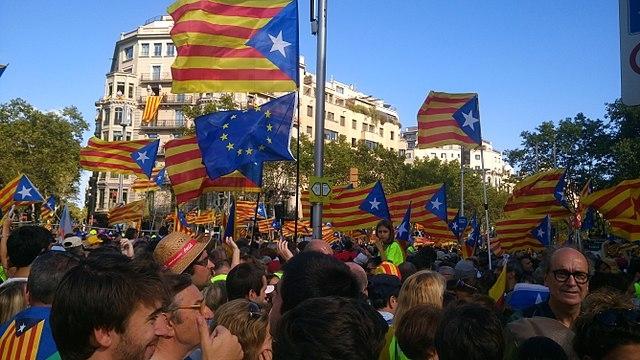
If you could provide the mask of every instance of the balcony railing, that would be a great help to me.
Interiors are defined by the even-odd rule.
[[[173,79],[170,72],[164,72],[162,73],[144,73],[140,74],[140,82],[169,82]]]
[[[143,130],[160,129],[181,128],[187,125],[185,120],[167,119],[158,119],[152,121],[148,123],[141,123],[140,129]]]
[[[192,104],[193,95],[170,95],[164,94],[161,101],[161,104],[170,105],[175,105]],[[145,104],[148,96],[138,96],[138,104],[143,105]]]

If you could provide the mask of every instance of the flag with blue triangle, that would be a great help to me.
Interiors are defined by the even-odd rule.
[[[412,245],[411,226],[411,200],[402,221],[396,229],[396,234],[395,238],[399,240],[405,241]]]
[[[266,207],[264,203],[262,202],[260,202],[258,206],[257,212],[257,216],[265,219],[268,218]]]
[[[435,192],[433,196],[426,202],[425,207],[426,209],[435,215],[440,219],[448,224],[447,208],[446,184],[443,184],[439,190]]]
[[[377,181],[367,196],[362,202],[358,208],[382,219],[390,220],[390,215],[388,206],[382,185],[380,181]]]
[[[472,219],[469,224],[471,228],[471,231],[467,240],[467,244],[472,247],[480,246],[481,239],[480,234],[480,225],[477,219],[477,215],[475,213]]]
[[[65,204],[61,215],[60,218],[59,226],[57,234],[61,239],[67,234],[72,232],[73,228],[72,219],[71,221],[69,210],[67,205]]]
[[[155,180],[154,180],[157,186],[162,187],[166,182],[166,167],[163,167],[158,173],[155,178]]]
[[[18,203],[27,203],[40,202],[44,201],[43,197],[38,190],[29,179],[26,175],[22,175],[17,185],[14,193],[13,200]]]
[[[455,217],[448,224],[450,230],[451,230],[455,237],[459,239],[460,237],[464,232],[466,230],[467,224],[466,218],[462,217],[460,213],[460,211],[458,211]]]
[[[148,144],[131,153],[131,157],[140,167],[150,180],[152,176],[153,167],[154,167],[159,147],[159,140],[151,142]]]
[[[569,208],[569,207],[565,194],[566,182],[565,178],[566,176],[566,172],[564,172],[558,181],[555,188],[554,192],[554,196],[557,201],[565,208]]]
[[[543,218],[541,222],[532,232],[533,237],[537,239],[541,243],[545,246],[549,246],[551,242],[552,235],[551,226],[551,220],[549,214]]]

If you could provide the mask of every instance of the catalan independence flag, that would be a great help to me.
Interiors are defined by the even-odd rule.
[[[430,91],[419,111],[417,116],[418,128],[418,148],[425,148],[437,147],[450,144],[455,144],[474,147],[482,143],[478,98],[477,93],[450,93]]]
[[[110,209],[108,214],[109,220],[109,224],[113,225],[114,224],[130,222],[135,222],[140,221],[144,214],[144,200],[139,200],[128,204]]]
[[[20,312],[12,319],[0,325],[0,359],[7,360],[36,360],[61,359],[52,335],[49,318],[50,318],[50,307],[40,306],[32,306]]]
[[[581,206],[590,207],[600,212],[607,221],[611,227],[611,232],[616,235],[629,240],[640,240],[640,179],[626,180],[615,186],[594,192],[581,198]]]
[[[151,179],[145,177],[147,176],[138,177],[134,180],[131,186],[133,191],[143,192],[150,191],[154,191],[161,190],[157,179],[160,173],[165,168],[153,168]]]
[[[156,158],[159,140],[154,141],[147,139],[124,141],[106,141],[93,137],[88,141],[88,145],[80,150],[80,164],[85,170],[94,171],[109,171],[113,173],[126,174],[147,175],[149,178]]]
[[[172,67],[172,93],[233,92],[284,92],[296,90],[298,83],[298,21],[297,0],[279,0],[267,1],[245,0],[178,0],[167,9],[175,24],[171,32],[172,39],[176,46],[178,55]]]
[[[417,227],[423,231],[428,239],[435,242],[436,244],[457,243],[458,241],[457,237],[452,233],[447,222],[441,219],[433,213],[428,219],[418,222]],[[458,212],[458,209],[452,208],[447,208],[447,218],[454,218]]]
[[[5,215],[8,212],[12,205],[26,205],[44,201],[42,196],[26,175],[18,175],[3,187],[0,191],[0,208]]]
[[[40,214],[40,219],[42,223],[46,223],[52,219],[55,212],[56,203],[55,199],[53,195],[52,195],[41,205]]]
[[[534,249],[535,250],[541,250],[545,247],[539,240],[535,238],[532,232],[537,228],[547,215],[529,215],[527,216],[521,216],[511,219],[504,219],[497,221],[495,226],[497,238],[491,240],[494,242],[499,242],[500,247],[504,252],[511,253],[520,250]]]
[[[141,118],[142,123],[148,123],[156,119],[157,117],[159,106],[163,96],[147,96],[145,106],[143,113],[142,120]]]
[[[504,207],[504,217],[509,218],[518,218],[522,216],[541,214],[540,219],[545,215],[549,215],[556,219],[565,218],[571,216],[565,197],[565,173],[563,169],[553,169],[529,176],[516,184]]]

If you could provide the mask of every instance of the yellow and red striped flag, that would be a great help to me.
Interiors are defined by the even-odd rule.
[[[594,192],[581,198],[581,206],[593,208],[600,212],[605,219],[609,222],[613,234],[629,240],[640,240],[640,179],[626,180],[615,186]]]
[[[88,141],[88,145],[80,150],[80,166],[86,170],[93,171],[109,171],[113,173],[124,174],[135,174],[141,176],[146,176],[144,171],[140,165],[133,159],[132,154],[155,141],[151,139],[145,139],[125,141],[106,141],[93,137]],[[155,161],[155,155],[152,160]]]
[[[530,215],[511,219],[504,219],[497,221],[495,226],[497,238],[492,239],[492,243],[499,243],[501,250],[507,253],[511,253],[520,250],[525,250],[529,249],[540,250],[544,248],[543,244],[533,236],[532,232],[540,223],[546,215]]]
[[[158,112],[159,106],[161,102],[162,96],[147,96],[144,111],[141,119],[142,123],[148,123],[156,119]]]
[[[0,209],[4,215],[9,211],[12,205],[27,205],[44,201],[43,197],[27,176],[20,174],[13,179],[0,190]]]
[[[236,203],[235,214],[236,212],[236,221],[239,222],[249,221],[253,221],[255,215],[256,203],[251,201],[247,201],[237,200]]]
[[[519,218],[523,216],[542,214],[543,215],[549,215],[555,219],[565,218],[571,216],[565,197],[565,173],[563,169],[553,169],[529,176],[516,184],[503,209],[505,218]]]
[[[177,47],[177,57],[172,66],[172,93],[227,92],[283,92],[296,90],[298,82],[298,21],[297,0],[280,0],[266,1],[244,0],[210,0],[206,1],[178,0],[167,9],[175,24],[171,32],[172,39]]]
[[[437,147],[450,144],[475,147],[482,144],[477,93],[450,93],[430,91],[419,111],[417,116],[418,130],[418,148],[425,148]]]
[[[129,222],[136,222],[140,221],[144,214],[145,206],[144,200],[138,200],[140,201],[135,201],[128,204],[110,209],[108,213],[109,220],[109,224],[115,224]]]
[[[43,334],[46,320],[35,318],[16,318],[8,325],[0,338],[0,358],[4,360],[13,360],[59,358],[56,347],[50,344],[52,339],[46,339],[46,341],[41,341],[46,334]]]
[[[159,168],[154,168],[152,171],[152,175],[150,179],[145,176],[138,176],[133,182],[131,186],[133,191],[142,192],[152,191],[156,191],[160,189],[160,188],[155,180],[159,172],[163,169]]]
[[[216,214],[214,210],[203,210],[198,213],[197,213],[190,218],[189,219],[189,214],[187,217],[188,221],[193,224],[200,225],[215,223],[216,219]]]
[[[41,205],[40,214],[40,219],[42,223],[46,223],[50,221],[53,217],[55,213],[55,209],[56,205],[54,196],[52,195]]]
[[[232,191],[259,192],[261,188],[237,171],[213,181],[207,177],[205,168],[202,162],[202,156],[195,136],[187,136],[185,137],[171,140],[165,144],[165,164],[171,183],[172,188],[176,197],[176,202],[180,204],[192,199],[196,198],[205,192],[216,191]]]
[[[437,217],[434,213],[430,215],[425,215],[425,219],[415,223],[419,225],[418,228],[423,230],[428,240],[432,241],[437,244],[451,243],[449,242],[458,243],[458,238],[453,233],[446,222]],[[453,218],[458,214],[458,209],[452,208],[447,208],[447,218]],[[438,190],[443,184],[438,184],[434,192]],[[470,231],[469,227],[466,231]],[[413,213],[412,215],[412,222],[413,220]]]

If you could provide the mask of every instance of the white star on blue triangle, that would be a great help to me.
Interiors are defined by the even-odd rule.
[[[396,231],[397,233],[396,238],[399,240],[406,241],[412,243],[412,239],[410,235],[411,231],[411,225],[410,221],[411,217],[411,201],[408,207],[403,218],[402,223],[398,227]]]
[[[26,175],[22,175],[22,176],[16,186],[16,190],[14,194],[13,200],[20,202],[40,202],[44,201],[42,196],[38,190],[28,178]]]
[[[380,218],[390,220],[390,215],[389,211],[388,206],[382,185],[380,181],[377,181],[367,196],[363,201],[359,207],[363,211],[370,213]]]
[[[534,238],[536,238],[541,244],[545,246],[549,246],[551,241],[551,221],[549,216],[547,214],[542,220],[540,224],[531,232]]]
[[[452,116],[464,133],[476,143],[480,145],[482,141],[478,100],[477,94],[476,95],[456,111]]]
[[[426,209],[435,215],[440,219],[447,222],[447,211],[446,190],[446,186],[444,183],[439,190],[435,192],[431,199],[428,199],[425,205]]]
[[[150,179],[152,178],[152,173],[155,163],[159,146],[159,140],[155,140],[135,151],[131,153],[131,157],[142,170],[145,175]]]

